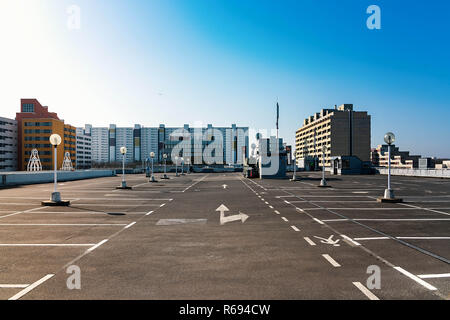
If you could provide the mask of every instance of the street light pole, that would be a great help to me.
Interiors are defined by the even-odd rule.
[[[178,156],[175,156],[176,171],[176,175],[174,176],[178,177],[179,175],[177,170],[178,160]]]
[[[387,189],[385,189],[384,196],[383,198],[378,198],[377,201],[380,202],[386,202],[395,203],[402,202],[402,199],[398,198],[395,198],[393,189],[391,189],[391,145],[394,143],[395,139],[395,135],[391,132],[389,132],[385,134],[384,139],[388,146],[388,178]]]
[[[167,158],[167,154],[163,154],[164,164],[164,174],[162,178],[163,179],[169,179],[166,174],[166,166]]]
[[[392,145],[388,144],[388,190],[391,190],[391,146]]]
[[[326,145],[323,145],[322,148],[322,178],[319,187],[330,187],[327,184],[325,177],[325,154],[327,150],[327,149]]]
[[[120,151],[122,155],[122,181],[121,186],[116,187],[116,189],[132,189],[132,187],[127,186],[125,178],[125,156],[127,152],[127,148],[124,146],[123,145],[120,149]]]
[[[182,170],[181,173],[181,175],[184,175],[184,159],[182,156],[180,160]]]
[[[57,192],[57,145],[54,145],[54,193],[56,196]],[[55,201],[59,201],[60,199],[59,200],[55,200]]]
[[[51,200],[49,201],[42,201],[41,204],[45,206],[66,206],[70,205],[70,201],[65,201],[61,200],[61,196],[59,192],[57,190],[57,146],[61,144],[62,140],[61,136],[57,134],[53,134],[48,138],[52,146],[53,144],[54,160],[54,189],[51,195]]]
[[[154,152],[150,152],[151,164],[151,177],[150,182],[157,182],[157,181],[154,176],[154,167],[153,165],[155,153]]]
[[[294,165],[293,172],[293,176],[291,180],[292,181],[298,181],[299,179],[296,175],[296,152],[294,148],[294,158],[293,167]]]

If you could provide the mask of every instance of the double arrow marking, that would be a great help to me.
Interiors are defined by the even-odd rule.
[[[249,216],[241,212],[238,213],[240,214],[225,217],[224,211],[229,211],[229,209],[224,205],[222,204],[215,210],[220,212],[220,224],[223,225],[226,223],[241,220],[242,224],[243,223],[249,218]]]

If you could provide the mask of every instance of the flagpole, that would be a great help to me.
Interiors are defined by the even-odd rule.
[[[277,144],[278,143],[279,135],[279,127],[278,123],[279,117],[279,110],[278,97],[277,99],[277,118],[276,122],[277,138],[276,136],[277,140]]]

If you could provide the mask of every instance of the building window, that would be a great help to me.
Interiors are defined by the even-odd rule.
[[[30,103],[24,103],[22,107],[22,112],[34,112],[34,104]]]

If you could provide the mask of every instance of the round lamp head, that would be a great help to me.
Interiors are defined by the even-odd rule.
[[[395,135],[391,132],[387,132],[389,133],[386,133],[384,137],[384,141],[389,145],[391,145],[395,140]]]
[[[184,158],[183,157],[179,158],[182,160],[180,161],[184,161]]]
[[[179,158],[178,156],[175,156],[175,157],[176,162]]]
[[[122,155],[125,155],[127,152],[127,148],[123,146],[123,147],[120,148],[120,151]]]
[[[163,154],[163,158],[166,159],[167,159],[167,154]]]
[[[56,147],[57,146],[61,143],[62,139],[61,139],[60,135],[56,134],[52,134],[49,138],[50,143],[54,146]]]
[[[155,154],[154,152],[150,152],[150,157],[153,158],[154,158]]]

